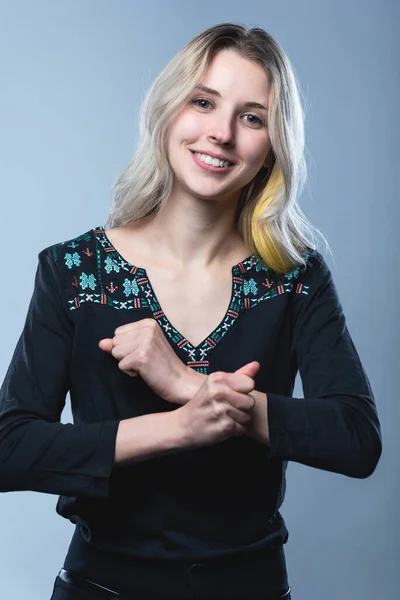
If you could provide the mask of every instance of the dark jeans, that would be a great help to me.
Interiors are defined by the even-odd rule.
[[[52,595],[50,600],[113,600],[115,599],[126,600],[161,600],[162,599],[177,600],[178,598],[172,590],[170,594],[164,589],[160,590],[160,595],[154,595],[154,591],[150,594],[143,590],[127,594],[123,594],[116,596],[113,594],[108,594],[105,588],[98,591],[88,589],[81,580],[74,578],[74,582],[68,582],[64,581],[57,576],[55,581]],[[237,599],[243,600],[244,595],[232,595],[228,596],[226,589],[223,596],[219,595],[215,595],[215,590],[204,591],[200,594],[194,593],[188,589],[186,594],[178,597],[179,599],[194,600],[203,600],[220,599],[225,598],[230,600]],[[277,600],[281,598],[284,600],[291,600],[291,595],[290,590],[285,594],[281,595],[271,594],[273,595],[248,594],[245,596],[246,600]]]
[[[55,581],[51,600],[106,600],[107,598],[113,600],[115,596],[111,595],[107,596],[104,590],[98,593],[89,591],[78,582],[72,583],[68,583],[64,581],[57,576]],[[121,600],[144,600],[150,599],[155,600],[163,599],[176,600],[177,596],[172,592],[170,596],[164,589],[159,596],[149,595],[139,592],[140,594],[121,595],[117,597]],[[201,595],[193,594],[189,590],[185,596],[179,596],[179,598],[186,598],[186,600],[207,600],[221,598],[223,596],[215,596],[211,589],[209,594],[206,592]],[[245,596],[246,600],[276,600],[281,597],[284,600],[291,600],[291,591],[282,596],[272,595],[249,595]],[[237,598],[243,600],[243,596],[230,595],[229,599]],[[229,598],[225,594],[223,598]]]
[[[120,556],[115,553],[98,548],[95,544],[86,542],[82,537],[79,528],[76,528],[63,567],[75,579],[68,582],[56,577],[51,600],[110,600],[118,597],[92,586],[85,586],[82,580],[88,580],[114,591],[121,600],[280,600],[291,600],[290,588],[287,575],[284,546],[280,545],[269,549],[246,554],[202,560],[167,560]]]
[[[50,600],[208,600],[287,600],[291,600],[290,588],[278,591],[271,591],[267,579],[263,579],[262,574],[248,564],[237,564],[234,570],[231,560],[227,563],[223,561],[219,565],[214,564],[194,563],[182,567],[179,572],[174,565],[158,565],[146,563],[134,571],[134,578],[130,577],[130,583],[128,588],[124,583],[111,589],[100,575],[96,581],[92,577],[89,581],[81,576],[69,571],[64,575],[69,581],[64,580],[57,576],[54,584],[53,593]]]

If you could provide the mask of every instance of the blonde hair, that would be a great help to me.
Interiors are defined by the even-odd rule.
[[[270,83],[268,129],[271,145],[269,168],[262,167],[256,175],[241,191],[236,212],[235,223],[250,251],[259,255],[269,267],[278,273],[284,273],[296,266],[306,266],[305,254],[316,249],[314,232],[320,234],[328,248],[328,244],[322,233],[310,224],[298,204],[298,198],[307,180],[307,169],[304,154],[304,113],[293,68],[287,56],[272,36],[260,27],[246,28],[238,24],[224,23],[210,28],[196,36],[181,49],[154,81],[144,98],[139,125],[139,139],[137,151],[113,185],[113,202],[105,227],[118,227],[139,219],[150,218],[168,199],[173,185],[173,172],[168,160],[166,150],[169,125],[175,115],[187,100],[214,57],[220,50],[231,49],[264,68]]]

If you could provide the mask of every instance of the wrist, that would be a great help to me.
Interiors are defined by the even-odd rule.
[[[207,375],[195,371],[189,367],[185,367],[186,370],[183,375],[180,382],[179,404],[183,405],[187,403],[195,396],[207,377]]]

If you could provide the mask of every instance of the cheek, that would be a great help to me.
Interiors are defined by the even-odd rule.
[[[201,124],[193,113],[189,113],[185,111],[179,115],[170,131],[170,138],[172,143],[180,143],[187,140],[190,142],[194,140],[198,137],[201,132]]]
[[[245,140],[243,140],[243,150],[246,155],[252,163],[256,163],[263,160],[266,156],[270,148],[270,140],[268,134],[265,132],[261,133],[259,131],[260,135],[247,136]]]
[[[254,144],[248,148],[247,152],[247,156],[249,167],[253,169],[257,172],[262,166],[265,160],[270,149],[270,144],[264,144],[256,145]]]

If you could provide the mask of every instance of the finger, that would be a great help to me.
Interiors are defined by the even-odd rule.
[[[136,360],[138,360],[137,356],[139,356],[137,352],[138,348],[130,341],[127,343],[115,345],[115,338],[113,338],[113,347],[111,352],[114,357],[115,358],[120,361],[124,359],[133,360],[136,351]],[[124,365],[127,362],[125,361]]]
[[[246,425],[251,419],[251,415],[246,411],[244,410],[240,410],[232,406],[230,406],[227,410],[227,414],[234,420],[238,423],[242,425]]]
[[[242,394],[247,394],[254,390],[255,384],[254,380],[251,376],[244,372],[239,373],[235,372],[236,373],[226,373],[226,383],[229,388],[233,391],[238,392]]]
[[[132,378],[137,376],[138,374],[138,372],[134,370],[124,370],[125,373],[131,377],[132,377]]]
[[[101,340],[100,341],[98,345],[103,351],[110,352],[111,352],[113,348],[113,340],[110,338],[105,338]]]
[[[127,373],[134,372],[134,373],[138,374],[140,370],[140,367],[135,360],[134,355],[131,353],[124,357],[120,360],[118,365],[121,370],[127,372]]]
[[[254,395],[250,394],[246,394],[247,401],[245,407],[240,410],[244,410],[247,412],[251,412],[254,408],[256,404],[256,399]]]
[[[118,327],[114,330],[114,336],[121,335],[125,334],[138,327],[142,322],[143,321],[139,321],[137,322],[133,322],[122,325]]]
[[[248,394],[249,397],[254,401],[253,404],[249,410],[251,411],[255,406],[256,404],[256,400],[255,396],[251,395],[253,394]]]
[[[113,346],[118,345],[122,343],[126,343],[135,339],[137,339],[137,333],[136,331],[134,335],[131,330],[119,331],[119,327],[114,333],[113,342]]]
[[[230,394],[227,396],[226,401],[233,406],[236,410],[248,412],[253,409],[256,403],[255,397],[250,394],[239,393],[232,390]]]
[[[258,371],[260,367],[260,363],[257,361],[253,361],[249,363],[248,363],[239,369],[234,372],[236,373],[240,373],[245,374],[251,377],[254,377]]]
[[[136,328],[145,326],[146,327],[152,326],[154,327],[159,324],[152,318],[147,318],[136,321],[122,325],[116,328],[113,335],[117,335],[122,334],[128,332],[133,329]]]
[[[134,344],[143,343],[144,337],[139,333],[137,329],[133,333],[132,328],[124,331],[120,332],[118,327],[113,338],[112,337],[113,347],[115,347],[123,344],[133,346]],[[135,324],[129,324],[134,326]]]
[[[132,369],[128,367],[124,367],[124,365],[121,366],[121,362],[122,362],[121,360],[118,364],[119,369],[123,372],[131,377],[135,377],[138,375],[138,371],[134,369]]]

